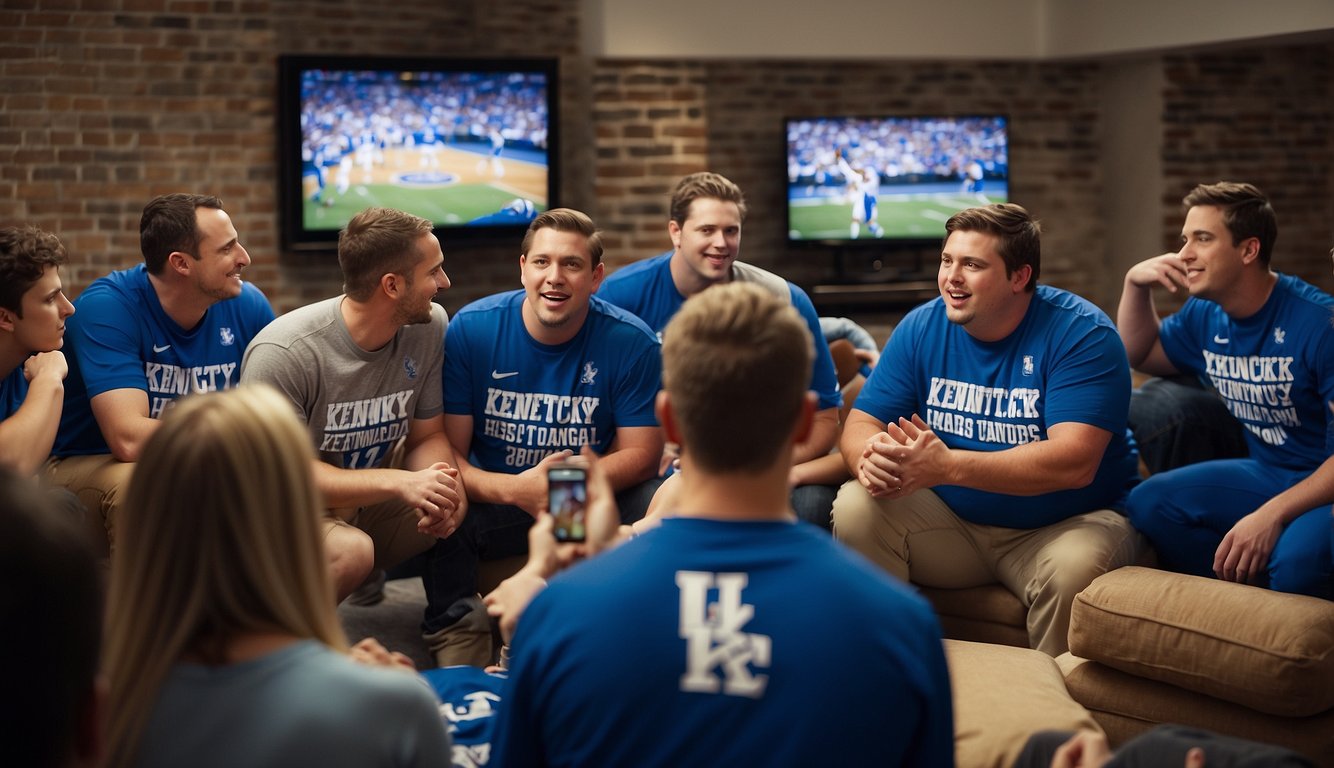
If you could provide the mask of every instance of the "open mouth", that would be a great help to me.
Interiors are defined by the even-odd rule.
[[[567,294],[551,292],[545,292],[540,294],[539,294],[543,300],[550,304],[559,305],[567,301],[571,297]]]

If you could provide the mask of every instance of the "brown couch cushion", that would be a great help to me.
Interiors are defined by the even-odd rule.
[[[959,768],[1010,768],[1032,732],[1047,729],[1070,730],[1099,729],[1087,710],[1069,696],[1059,668],[1051,658],[1037,651],[988,644],[946,640],[944,645],[950,674],[954,708],[956,761]]]
[[[1334,708],[1334,603],[1310,597],[1278,593],[1233,583],[1136,567],[1126,567],[1100,576],[1074,600],[1070,633],[1070,652],[1138,677],[1161,681],[1267,713],[1290,717],[1306,717]]]
[[[976,642],[993,643],[1028,648],[1029,639],[1026,627],[1027,609],[1010,591],[998,583],[978,587],[961,589],[946,589],[918,586],[919,592],[930,601],[939,619],[946,637]]]
[[[1260,713],[1250,708],[1192,692],[1164,683],[1133,676],[1067,653],[1055,659],[1065,675],[1069,693],[1088,710],[1105,731],[1112,746],[1116,747],[1159,723],[1174,723],[1188,725],[1243,738],[1284,746],[1308,756],[1321,765],[1334,766],[1334,709],[1312,717],[1292,718]]]

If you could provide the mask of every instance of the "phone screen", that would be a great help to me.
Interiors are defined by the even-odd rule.
[[[566,542],[581,542],[586,540],[585,519],[585,512],[587,496],[585,469],[581,467],[558,465],[548,470],[548,509],[553,517],[553,532],[557,541]]]

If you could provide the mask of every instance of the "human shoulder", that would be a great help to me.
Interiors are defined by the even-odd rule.
[[[657,334],[642,320],[636,315],[594,294],[590,299],[590,315],[601,326],[596,332],[612,334],[655,347],[660,346]]]
[[[1073,292],[1043,284],[1035,289],[1034,301],[1048,308],[1051,313],[1063,317],[1067,323],[1082,323],[1105,328],[1114,332],[1115,325],[1107,314],[1093,303]]]
[[[652,279],[656,270],[666,270],[672,254],[671,250],[661,254],[624,265],[613,271],[606,277],[599,291],[600,294],[610,288],[627,288],[636,281],[644,281]]]
[[[1296,276],[1280,273],[1277,282],[1278,289],[1283,291],[1300,305],[1328,316],[1334,309],[1334,297],[1312,284]]]
[[[313,336],[319,335],[337,323],[337,311],[343,297],[337,296],[294,309],[278,317],[264,327],[251,342],[251,346],[272,345],[287,349],[303,344]]]
[[[137,314],[147,311],[150,305],[146,292],[154,291],[145,268],[142,264],[129,269],[114,271],[96,279],[85,288],[76,299],[74,303],[79,310],[96,312],[101,307],[114,307],[130,313]]]
[[[732,277],[734,281],[759,285],[781,300],[792,302],[798,291],[804,296],[801,289],[777,274],[748,263],[737,261],[732,264]]]
[[[493,294],[473,301],[465,305],[456,312],[453,319],[453,324],[469,324],[477,322],[484,322],[491,318],[509,311],[515,311],[524,299],[524,290],[518,289]]]

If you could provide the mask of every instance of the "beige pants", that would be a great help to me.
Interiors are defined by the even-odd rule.
[[[896,500],[873,499],[856,480],[843,484],[833,506],[833,535],[903,581],[936,588],[967,588],[1000,582],[1028,607],[1027,626],[1031,647],[1056,657],[1068,649],[1068,626],[1073,598],[1098,575],[1134,562],[1143,541],[1124,516],[1112,510],[1091,511],[1038,529],[1016,529],[976,524],[960,519],[933,491],[921,490]]]
[[[405,506],[401,501],[392,500],[360,508],[348,516],[331,510],[326,513],[323,530],[326,536],[332,527],[341,526],[359,529],[368,535],[374,546],[374,568],[379,569],[391,568],[431,548],[436,540],[434,536],[420,533],[417,529],[418,515],[415,509]]]
[[[49,484],[63,487],[75,494],[86,509],[89,534],[97,553],[106,557],[115,546],[115,526],[123,496],[128,490],[129,483],[135,464],[117,461],[110,453],[79,456],[55,457],[48,460],[45,469],[45,478]]]

